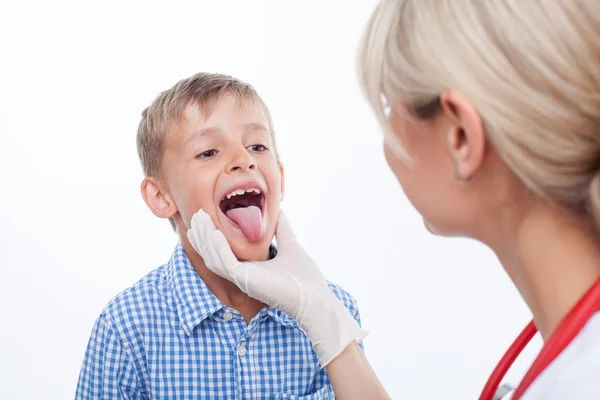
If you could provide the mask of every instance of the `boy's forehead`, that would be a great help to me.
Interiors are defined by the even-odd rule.
[[[165,139],[165,145],[170,147],[182,145],[189,137],[205,130],[228,130],[222,129],[232,125],[236,129],[241,128],[248,130],[263,130],[267,133],[272,134],[267,112],[259,102],[251,98],[241,99],[231,94],[225,94],[211,104],[202,104],[192,101],[188,103],[177,120],[168,127]]]
[[[212,128],[217,130],[229,128],[236,129],[250,127],[261,127],[268,132],[270,132],[269,121],[265,110],[258,102],[251,98],[245,99],[240,99],[233,95],[224,95],[211,104],[204,105],[196,102],[190,102],[183,111],[179,119],[179,129],[190,133]]]

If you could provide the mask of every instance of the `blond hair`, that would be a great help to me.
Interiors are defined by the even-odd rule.
[[[268,121],[268,127],[271,133],[275,155],[278,157],[271,115],[266,105],[253,87],[247,83],[227,75],[210,73],[198,73],[190,77],[181,80],[169,89],[160,93],[153,103],[142,112],[142,117],[138,127],[137,136],[137,149],[145,177],[162,177],[161,166],[166,132],[173,124],[179,121],[184,110],[190,104],[196,104],[204,113],[209,114],[213,105],[225,94],[234,94],[244,107],[247,100],[253,101],[262,108]],[[174,220],[170,219],[171,225],[175,228]]]
[[[414,117],[424,119],[433,116],[439,107],[439,96],[445,89],[455,89],[465,94],[477,108],[483,120],[487,136],[498,153],[525,185],[542,197],[594,218],[596,226],[600,226],[600,0],[383,0],[375,10],[365,30],[359,58],[359,74],[365,93],[384,129],[388,142],[393,142],[399,155],[408,156],[399,140],[392,136],[385,104],[406,104]]]

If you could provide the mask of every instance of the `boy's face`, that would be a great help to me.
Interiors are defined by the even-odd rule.
[[[240,260],[265,260],[275,232],[284,181],[282,166],[278,163],[267,117],[262,108],[249,99],[243,103],[232,95],[224,95],[213,106],[209,116],[192,103],[184,110],[180,123],[175,123],[167,133],[162,167],[168,192],[176,206],[179,214],[174,216],[180,229],[190,226],[191,218],[200,208],[210,215],[218,229],[224,233],[233,251]]]

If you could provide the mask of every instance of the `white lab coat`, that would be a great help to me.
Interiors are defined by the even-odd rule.
[[[578,335],[565,349],[531,385],[522,398],[524,400],[600,400],[600,312],[594,315]],[[503,397],[502,400],[510,400],[514,390]]]

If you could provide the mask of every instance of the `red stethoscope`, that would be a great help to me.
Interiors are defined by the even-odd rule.
[[[519,400],[533,382],[555,358],[559,355],[578,334],[596,312],[600,310],[600,278],[599,278],[561,322],[544,345],[538,356],[513,394],[512,400]],[[508,349],[490,376],[478,400],[492,400],[504,376],[515,360],[538,331],[532,320]]]

